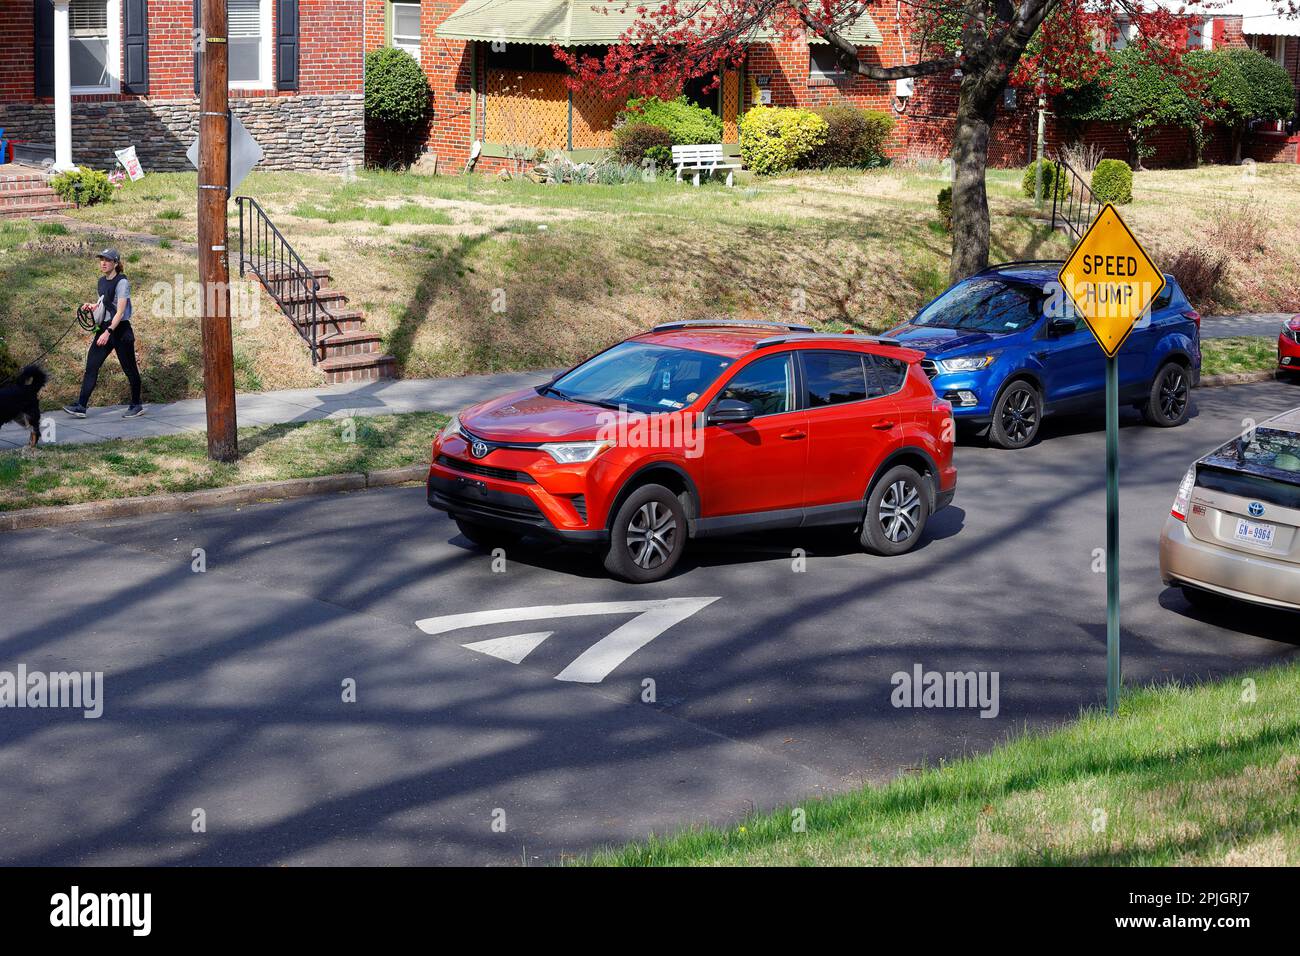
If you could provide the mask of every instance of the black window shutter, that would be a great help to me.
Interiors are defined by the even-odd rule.
[[[196,97],[200,92],[201,59],[198,50],[200,45],[196,39],[193,43],[195,50],[193,57],[194,90]],[[193,26],[197,36],[202,24],[201,0],[193,0]]]
[[[34,12],[35,43],[34,52],[34,91],[36,96],[49,97],[54,96],[54,67],[53,63],[54,43],[54,9],[51,0],[36,0]]]
[[[148,93],[148,19],[147,0],[123,0],[124,28],[124,69],[123,92],[143,95]]]
[[[299,7],[298,0],[277,0],[276,13],[276,89],[284,91],[295,91],[299,89]]]

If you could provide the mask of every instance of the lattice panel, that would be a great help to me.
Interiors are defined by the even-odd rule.
[[[739,75],[737,71],[725,71],[722,78],[722,107],[721,112],[723,124],[723,142],[730,144],[739,142],[738,130],[739,94],[740,90]]]
[[[561,73],[490,70],[487,75],[485,102],[485,140],[490,143],[550,149],[565,149],[567,144],[568,92]]]
[[[581,90],[574,93],[573,132],[573,145],[575,149],[590,148],[611,148],[614,144],[612,129],[616,115],[625,103],[619,98],[608,99],[596,91]]]

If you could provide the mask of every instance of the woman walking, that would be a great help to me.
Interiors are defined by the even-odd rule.
[[[97,335],[92,339],[88,352],[80,396],[76,404],[64,406],[64,411],[73,417],[84,418],[101,366],[110,353],[115,352],[131,388],[131,403],[123,418],[134,418],[144,414],[141,398],[141,380],[135,355],[130,284],[123,271],[120,255],[116,249],[107,248],[96,256],[101,274],[98,283],[98,302],[84,304],[95,311]]]

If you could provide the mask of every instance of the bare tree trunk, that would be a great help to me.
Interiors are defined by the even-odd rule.
[[[950,263],[950,281],[955,282],[981,271],[989,264],[990,218],[987,198],[986,177],[990,132],[1001,87],[997,87],[994,95],[989,97],[987,87],[972,76],[963,78],[957,114],[952,153],[954,176],[952,203],[952,253]]]

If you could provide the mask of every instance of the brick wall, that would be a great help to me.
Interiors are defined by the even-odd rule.
[[[232,106],[264,146],[267,168],[339,168],[364,161],[364,118],[360,107],[363,84],[363,19],[366,0],[299,0],[299,91],[231,90]],[[135,143],[147,169],[187,169],[182,152],[193,138],[197,101],[194,92],[192,41],[193,0],[149,0],[149,95],[107,94],[73,96],[74,160],[99,166],[113,165],[112,149]],[[11,138],[53,142],[52,100],[34,96],[32,3],[7,0],[0,24],[0,124]],[[271,4],[271,27],[264,41],[271,45],[271,80],[276,76],[275,5]]]

